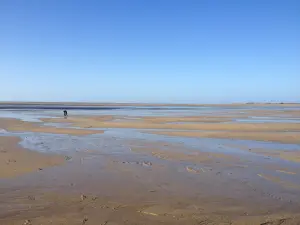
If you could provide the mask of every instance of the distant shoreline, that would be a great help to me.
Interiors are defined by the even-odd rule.
[[[0,106],[55,106],[70,106],[68,107],[76,106],[80,106],[103,107],[110,107],[107,109],[111,109],[111,107],[117,108],[126,106],[143,107],[147,106],[148,107],[162,107],[166,106],[175,107],[212,107],[233,106],[237,107],[242,106],[290,106],[288,107],[296,106],[296,107],[300,106],[300,103],[283,103],[285,102],[279,103],[249,103],[251,102],[245,103],[237,103],[215,104],[198,104],[170,103],[106,103],[84,102],[8,102],[2,101],[1,103],[0,101]]]

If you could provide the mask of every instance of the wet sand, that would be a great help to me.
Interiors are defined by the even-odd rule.
[[[35,152],[25,149],[18,145],[20,139],[16,137],[0,137],[0,178],[7,178],[16,176],[31,172],[38,171],[48,167],[60,165],[65,162],[65,157],[57,155],[45,154]]]
[[[41,124],[35,123],[31,123],[15,119],[6,119],[0,118],[0,128],[4,129],[8,131],[28,132],[28,131],[32,132],[47,133],[59,134],[80,135],[86,135],[93,134],[102,133],[105,131],[98,130],[98,131],[82,129],[62,128],[53,127],[45,126],[41,126]]]
[[[288,149],[290,150],[282,149],[274,149],[254,148],[250,148],[246,146],[240,145],[228,145],[231,147],[257,154],[264,155],[264,156],[277,158],[285,160],[292,162],[299,163],[300,161],[300,151],[298,150]],[[280,172],[288,174],[296,174],[293,172],[286,171],[286,169],[281,168],[277,168],[276,172]]]
[[[208,117],[203,116],[195,117],[147,117],[135,118],[135,120],[131,120],[125,117],[119,118],[117,122],[113,117],[102,116],[104,117],[92,117],[86,118],[78,117],[74,117],[67,120],[73,126],[84,128],[120,128],[143,129],[154,129],[159,130],[151,133],[171,136],[192,137],[222,138],[267,141],[271,141],[285,143],[300,143],[300,123],[288,123],[222,123],[229,120],[230,116],[225,117],[223,116],[218,117],[214,116]],[[57,119],[41,119],[46,122],[63,123],[67,121],[63,119]],[[167,129],[171,131],[158,131],[163,129]]]
[[[155,134],[184,137],[204,137],[211,138],[238,139],[251,140],[266,141],[270,141],[284,143],[293,143],[300,144],[300,132],[245,132],[241,131],[231,132],[204,132],[206,131],[200,132],[178,131],[169,131],[167,132],[155,132]]]
[[[235,112],[228,114],[223,110],[223,115],[212,114],[208,116],[174,116],[87,115],[71,116],[67,118],[41,118],[39,122],[34,123],[13,119],[0,119],[0,128],[6,130],[0,138],[2,160],[10,164],[2,164],[1,171],[6,171],[0,178],[0,224],[9,225],[64,224],[95,225],[158,224],[229,224],[276,224],[287,225],[300,224],[300,195],[299,134],[300,124],[291,123],[232,123],[232,119],[246,117]],[[230,139],[250,139],[240,143]],[[265,140],[263,144],[253,140]],[[65,154],[71,160],[66,161]],[[254,114],[247,111],[247,116]],[[49,126],[48,122],[57,123]],[[103,134],[102,128],[107,128]],[[17,137],[7,137],[13,134]],[[85,128],[76,129],[71,127]],[[155,129],[150,131],[144,129]]]
[[[88,118],[74,117],[67,120],[61,119],[41,119],[45,122],[60,123],[72,123],[73,126],[84,128],[123,128],[146,129],[161,129],[184,130],[195,130],[218,131],[236,131],[243,132],[241,131],[250,132],[257,132],[264,131],[262,132],[275,131],[300,131],[300,124],[290,123],[270,123],[266,124],[262,123],[241,123],[237,124],[227,123],[205,123],[179,124],[155,123],[142,120],[129,121],[125,119],[121,122],[107,121],[101,121],[101,117],[92,117]],[[161,121],[167,121],[169,120],[158,119]]]
[[[281,116],[287,116],[291,118],[296,117],[300,118],[299,117],[300,115],[300,111],[298,110],[288,110],[285,109],[281,110],[247,110],[242,113],[246,115],[257,116],[274,116],[278,117],[279,120]]]
[[[237,162],[238,158],[231,155],[228,155],[220,153],[212,153],[189,150],[188,152],[182,151],[183,150],[177,147],[173,147],[170,149],[165,149],[163,150],[159,148],[136,147],[135,147],[131,151],[142,153],[141,152],[149,153],[156,157],[160,159],[167,160],[183,161],[195,163],[202,163],[207,162],[212,163],[213,161],[217,161],[221,159],[224,160],[229,161],[233,161]]]
[[[200,123],[198,122],[207,123],[212,123],[227,122],[231,121],[231,118],[233,117],[227,116],[200,116],[182,117],[155,117],[151,116],[153,117],[141,117],[140,119],[144,120],[146,122],[163,124],[167,123],[184,122],[188,123],[191,122]]]
[[[237,163],[243,165],[243,161],[229,155],[200,152],[190,149],[183,149],[183,146],[163,143],[154,143],[134,140],[127,142],[110,138],[103,144],[103,148],[112,140],[113,144],[107,150],[89,151],[84,156],[80,154],[71,161],[62,167],[52,167],[15,180],[2,183],[0,211],[0,223],[9,225],[16,224],[89,224],[93,225],[104,224],[262,224],[299,224],[300,216],[297,212],[299,204],[296,198],[292,200],[276,190],[264,190],[255,179],[249,183],[237,178],[248,170],[248,167],[235,167]],[[269,175],[262,173],[255,174],[257,178],[295,190],[298,185],[291,182],[286,182]],[[126,148],[132,149],[127,154],[119,155],[108,153],[121,144]],[[165,153],[164,157],[157,158],[157,154]],[[184,154],[187,150],[188,154]]]
[[[300,151],[296,151],[274,150],[261,149],[257,149],[253,148],[255,149],[251,149],[248,151],[254,152],[258,154],[262,154],[266,156],[269,156],[283,159],[285,160],[294,162],[299,163],[300,161]]]

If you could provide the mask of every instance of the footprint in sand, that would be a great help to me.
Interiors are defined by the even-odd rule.
[[[262,223],[259,225],[276,225],[287,224],[284,222],[286,222],[292,218],[282,218],[284,219],[279,219],[267,222]]]
[[[186,170],[191,173],[197,173],[204,172],[206,171],[202,168],[200,168],[189,166],[188,167],[187,165]]]
[[[141,161],[143,162],[136,161],[134,162],[124,161],[121,163],[126,164],[134,165],[134,164],[143,166],[144,167],[151,167],[152,165],[153,164],[149,161]]]
[[[171,208],[167,206],[153,205],[155,206],[151,206],[147,207],[140,211],[137,211],[145,215],[154,216],[162,216],[167,214],[171,212],[172,212],[172,208]]]
[[[294,172],[292,172],[284,170],[276,170],[276,172],[288,174],[292,175],[296,175],[296,173]]]
[[[143,163],[142,161],[142,166],[148,167],[152,166],[152,163],[148,161],[144,161]]]

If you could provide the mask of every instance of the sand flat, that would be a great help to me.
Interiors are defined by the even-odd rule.
[[[250,151],[258,154],[262,154],[266,156],[269,156],[283,159],[285,160],[299,163],[300,161],[300,151],[293,151],[275,150],[263,149],[259,148],[250,149],[252,150]]]
[[[266,180],[271,181],[275,183],[277,183],[283,186],[285,186],[289,188],[296,189],[300,189],[300,185],[295,184],[291,182],[282,181],[279,177],[272,176],[263,174],[256,174],[260,177],[265,179]]]
[[[248,146],[240,145],[227,145],[230,147],[237,148],[241,150],[248,151],[254,153],[272,157],[279,158],[289,161],[294,162],[300,162],[300,151],[298,150],[286,150],[274,149],[254,148],[249,148]],[[278,168],[274,167],[273,169],[277,171],[278,172],[289,174],[296,174],[296,173],[288,171],[287,170],[287,169],[280,167]],[[269,165],[268,168],[272,168],[273,167]]]
[[[300,132],[287,133],[285,132],[242,132],[244,131],[236,132],[205,132],[200,132],[178,131],[174,131],[162,132],[156,131],[158,132],[151,132],[153,133],[163,135],[173,136],[192,137],[218,138],[233,139],[255,140],[260,141],[271,141],[285,143],[294,143],[299,144],[300,142]]]
[[[158,123],[165,123],[184,122],[193,122],[197,123],[201,122],[206,123],[210,123],[227,122],[231,121],[232,117],[230,116],[185,116],[183,117],[141,117],[140,119],[144,120],[145,122]]]
[[[222,141],[214,143],[213,139],[202,144],[201,140],[189,143],[183,139],[175,143],[168,138],[151,135],[133,136],[139,132],[154,132],[168,135],[201,137],[205,135],[218,138],[223,134],[225,138],[247,139],[252,140],[261,139],[269,141],[293,142],[298,143],[298,124],[284,123],[252,124],[248,123],[234,124],[223,123],[235,118],[243,118],[249,116],[237,111],[229,113],[225,110],[206,116],[176,116],[167,114],[162,117],[148,116],[139,116],[135,113],[134,120],[129,114],[124,116],[106,115],[100,116],[90,115],[85,111],[82,115],[74,116],[71,111],[68,118],[45,119],[41,122],[31,123],[18,120],[0,119],[0,127],[7,130],[34,131],[33,138],[28,139],[33,145],[37,144],[50,151],[62,149],[73,157],[63,166],[36,172],[36,167],[31,170],[22,169],[27,173],[34,172],[29,175],[10,179],[0,189],[1,202],[0,207],[0,224],[8,225],[23,224],[31,225],[40,224],[116,225],[137,224],[149,225],[156,224],[277,224],[285,225],[299,224],[299,178],[298,167],[293,163],[276,159],[299,159],[295,151],[283,151],[275,154],[272,150],[260,149],[251,149],[254,154],[239,154],[234,151],[226,153],[227,148],[223,148]],[[156,131],[135,130],[127,136],[127,129],[112,129],[104,135],[76,137],[70,137],[66,135],[57,135],[53,141],[51,135],[42,135],[39,139],[39,132],[62,133],[72,134],[77,129],[48,127],[43,122],[52,122],[84,128],[79,132],[86,131],[97,132],[90,129],[98,127],[156,129]],[[29,151],[19,146],[21,151],[39,155],[26,158],[32,165],[36,161],[41,163],[55,156]],[[20,159],[8,157],[8,162],[13,169],[14,163],[20,163],[20,168],[26,168]],[[241,145],[244,151],[249,151],[248,145]],[[40,116],[48,114],[43,110]],[[36,157],[48,157],[40,160]],[[8,146],[10,150],[16,148]],[[165,127],[169,132],[163,131]],[[282,112],[278,112],[279,118]],[[175,122],[180,124],[169,124]]]
[[[260,109],[250,109],[248,110],[242,110],[243,112],[242,114],[245,116],[258,116],[268,117],[268,116],[281,118],[283,116],[292,118],[295,117],[300,117],[300,111],[298,110],[290,110],[284,109],[280,110]],[[233,113],[232,111],[230,114]]]
[[[0,178],[6,178],[16,176],[35,171],[38,171],[44,168],[63,164],[65,162],[65,158],[63,156],[50,154],[45,154],[32,151],[25,149],[19,146],[18,143],[20,139],[16,137],[0,137]]]
[[[81,135],[86,135],[93,134],[102,133],[105,131],[97,130],[78,129],[66,128],[59,128],[47,126],[39,126],[43,124],[37,123],[32,123],[19,120],[15,119],[0,119],[0,128],[4,129],[8,131],[18,131],[27,132],[25,131],[34,132],[47,133],[60,134]]]
[[[253,132],[282,131],[300,131],[300,124],[290,123],[270,123],[266,124],[260,123],[240,123],[236,124],[224,123],[203,123],[198,124],[194,123],[190,124],[167,124],[155,123],[144,121],[137,121],[133,122],[129,121],[118,122],[108,121],[101,121],[97,120],[93,117],[85,118],[74,117],[67,120],[61,119],[42,119],[43,121],[48,122],[67,122],[72,123],[73,126],[85,128],[89,127],[100,128],[124,128],[147,129],[163,129],[186,130],[196,130],[219,131],[230,131],[249,132],[249,131]]]
[[[173,147],[166,149],[163,150],[159,148],[139,147],[134,147],[133,146],[132,151],[137,152],[143,152],[151,154],[155,157],[166,160],[185,161],[195,163],[212,162],[220,159],[228,161],[237,161],[238,159],[239,158],[232,156],[234,155],[230,155],[219,153],[205,152],[189,150],[185,152],[182,151]]]

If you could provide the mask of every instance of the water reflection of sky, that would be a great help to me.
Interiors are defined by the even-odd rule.
[[[148,129],[146,132],[141,132],[142,130],[110,128],[111,129],[105,129],[106,131],[105,135],[115,136],[122,138],[137,138],[155,141],[166,141],[178,143],[183,143],[191,147],[193,146],[197,146],[208,151],[224,151],[217,146],[220,145],[226,145],[233,143],[240,145],[249,146],[249,148],[279,149],[282,150],[300,150],[299,145],[292,145],[269,142],[248,141],[240,140],[217,139],[201,138],[171,137],[144,133],[152,131]],[[123,107],[122,109],[110,110],[69,110],[69,115],[111,115],[137,116],[175,116],[184,115],[188,116],[208,112],[211,114],[212,110],[220,112],[227,112],[225,111],[232,108],[237,111],[237,108],[232,107],[193,107],[192,111],[186,108],[180,109],[169,107],[160,107],[160,109],[150,109],[146,107],[142,109]],[[60,110],[21,110],[0,110],[0,117],[5,118],[15,118],[32,122],[41,122],[38,118],[44,118],[63,117],[63,112]],[[241,119],[239,118],[235,119],[231,122],[238,122],[242,123],[249,122],[269,123],[271,122],[284,123],[282,122],[291,123],[300,123],[300,118],[291,118],[263,117],[254,116]],[[61,127],[67,127],[71,124],[46,123],[42,125]],[[238,109],[245,108],[251,109],[255,107],[246,106],[244,107],[239,107]],[[225,151],[236,151],[233,147]],[[2,136],[6,132],[1,129]],[[260,109],[266,107],[258,107]],[[283,107],[277,107],[281,109]]]
[[[0,118],[12,118],[19,119],[23,121],[34,122],[40,122],[42,121],[38,119],[41,118],[52,118],[56,116],[54,116],[48,115],[48,113],[44,111],[30,111],[26,110],[26,111],[17,110],[12,111],[6,110],[0,110]]]

